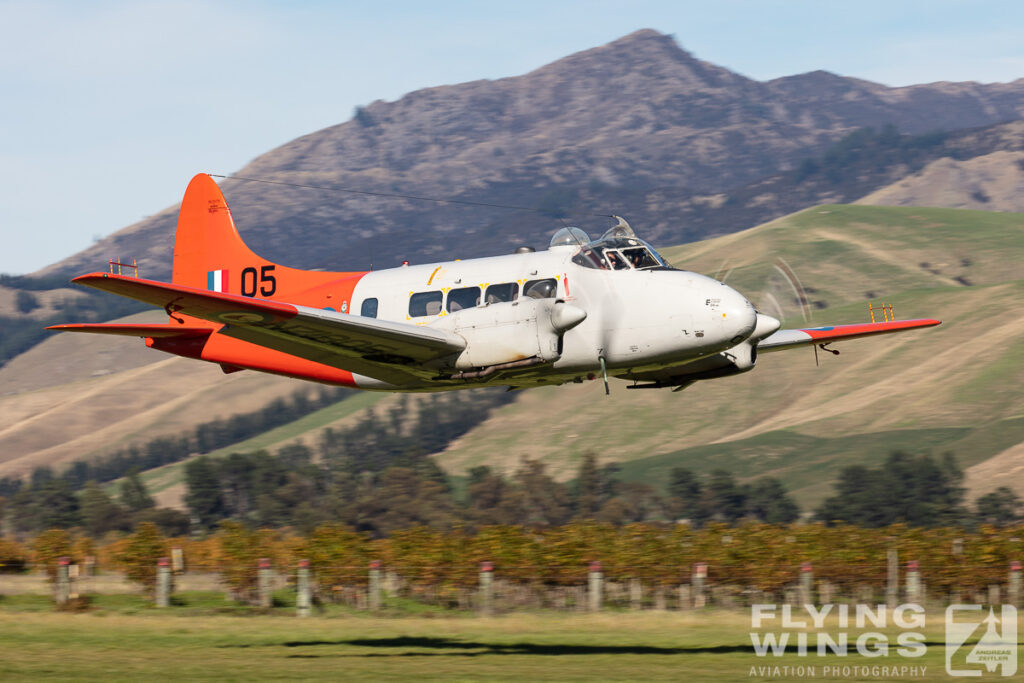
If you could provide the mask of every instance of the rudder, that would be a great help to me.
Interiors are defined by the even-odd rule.
[[[333,304],[335,309],[345,313],[352,290],[362,273],[310,271],[281,266],[259,256],[246,246],[237,230],[227,203],[217,183],[208,174],[200,173],[191,180],[181,203],[175,240],[172,274],[172,283],[206,290],[265,299],[286,300],[292,303],[322,307]],[[194,321],[202,326],[211,324],[201,321]]]
[[[196,174],[189,184],[182,201],[177,226],[174,249],[172,283],[227,293],[258,295],[254,292],[242,292],[242,271],[247,269],[254,273],[253,285],[257,285],[260,269],[271,264],[254,253],[243,242],[234,224],[229,207],[218,185],[208,174]]]

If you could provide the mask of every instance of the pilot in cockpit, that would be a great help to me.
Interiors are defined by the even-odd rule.
[[[605,253],[609,263],[614,270],[627,269],[627,265],[617,253],[612,251],[609,251]]]

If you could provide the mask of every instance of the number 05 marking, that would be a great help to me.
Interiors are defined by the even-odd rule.
[[[265,265],[260,268],[258,273],[256,267],[250,267],[244,268],[241,272],[241,284],[240,291],[243,296],[255,297],[257,292],[257,284],[259,284],[259,293],[265,297],[271,297],[276,291],[276,279],[272,273],[275,269],[275,265]]]

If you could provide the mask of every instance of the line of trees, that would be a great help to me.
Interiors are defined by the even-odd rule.
[[[186,534],[190,526],[190,518],[184,513],[175,509],[158,508],[136,471],[132,471],[120,484],[117,495],[111,496],[95,482],[89,482],[78,492],[72,491],[66,479],[55,477],[48,469],[39,469],[34,475],[31,485],[21,490],[0,506],[0,521],[5,518],[10,528],[18,534],[31,533],[53,528],[78,528],[88,535],[99,537],[112,531],[127,532],[144,522],[153,522],[169,534]]]
[[[327,430],[316,450],[300,444],[287,446],[274,456],[264,451],[217,459],[201,457],[186,464],[186,502],[194,518],[209,529],[224,519],[238,520],[255,527],[293,527],[307,531],[321,524],[338,522],[380,538],[417,524],[437,529],[500,524],[522,524],[539,527],[559,525],[584,518],[620,526],[629,523],[686,519],[699,526],[713,520],[734,522],[747,518],[781,524],[798,520],[801,511],[777,479],[767,478],[740,485],[730,473],[721,470],[704,479],[683,468],[674,468],[668,487],[661,489],[647,483],[621,481],[616,463],[599,465],[593,453],[582,456],[576,479],[565,483],[554,480],[540,461],[524,459],[514,473],[506,477],[486,466],[473,467],[465,478],[450,479],[436,464],[426,448],[437,448],[441,443],[423,443],[427,425],[435,425],[451,439],[462,432],[458,420],[476,421],[467,410],[486,411],[489,400],[499,400],[503,394],[491,393],[468,399],[456,393],[422,402],[416,415],[388,428],[387,421],[398,420],[404,409],[397,405],[389,416],[368,415],[347,430]]]
[[[575,480],[555,482],[541,462],[525,459],[514,473],[505,477],[486,466],[473,467],[464,479],[451,479],[421,450],[412,446],[420,421],[435,422],[440,414],[460,415],[458,394],[422,403],[416,418],[404,425],[411,439],[404,448],[394,434],[368,428],[381,418],[368,416],[348,429],[325,432],[319,451],[297,443],[276,452],[236,453],[222,458],[198,457],[185,466],[187,514],[156,508],[136,471],[122,481],[119,496],[111,497],[92,481],[75,494],[64,480],[38,470],[31,485],[6,501],[0,498],[0,520],[6,515],[12,529],[24,533],[52,527],[80,527],[93,535],[129,530],[144,521],[154,522],[168,534],[212,528],[229,519],[253,528],[292,528],[307,532],[323,524],[338,523],[378,538],[415,526],[444,530],[518,524],[541,529],[586,520],[620,526],[636,523],[685,522],[698,529],[710,523],[738,524],[748,521],[776,524],[793,523],[801,518],[800,509],[779,480],[768,476],[742,484],[725,470],[699,476],[684,468],[674,467],[663,490],[646,483],[621,481],[615,462],[600,466],[593,454],[583,455]],[[843,471],[835,486],[837,491],[812,516],[830,525],[849,524],[870,528],[902,523],[915,527],[970,527],[982,524],[1005,526],[1021,522],[1021,500],[1005,486],[980,498],[972,511],[963,503],[962,475],[951,455],[939,459],[895,453],[879,468],[852,466]],[[365,448],[372,433],[391,445],[370,460],[358,446]],[[478,396],[473,402],[478,407],[488,402]],[[339,448],[340,443],[354,444],[351,450]]]
[[[1000,487],[976,500],[974,511],[969,510],[965,502],[964,475],[951,452],[936,458],[927,453],[913,456],[903,452],[893,452],[880,467],[873,468],[857,465],[844,468],[834,486],[836,493],[824,501],[816,513],[816,518],[830,522],[844,522],[866,527],[881,527],[899,523],[922,527],[963,526],[979,523],[1002,525],[1014,524],[1023,520],[1021,499],[1009,487]]]
[[[539,461],[524,459],[516,471],[506,477],[486,466],[473,467],[464,479],[450,479],[413,440],[401,447],[401,439],[379,428],[379,418],[369,416],[349,430],[325,433],[318,452],[301,445],[288,446],[273,456],[265,452],[232,455],[220,460],[201,458],[188,463],[186,501],[194,517],[209,528],[228,518],[256,527],[293,527],[307,531],[321,524],[338,522],[380,538],[417,524],[437,529],[517,524],[538,527],[557,526],[576,520],[592,520],[614,525],[683,520],[698,528],[713,522],[736,524],[746,520],[775,524],[793,523],[801,518],[801,510],[778,478],[764,477],[741,484],[726,470],[699,475],[683,467],[672,468],[664,489],[642,482],[621,481],[617,463],[599,465],[593,453],[583,455],[575,478],[567,483],[554,480]],[[894,453],[878,468],[855,466],[844,469],[835,485],[836,493],[807,517],[827,523],[879,527],[902,523],[916,527],[969,526],[985,523],[1003,526],[1023,522],[1021,500],[1007,487],[981,497],[971,511],[964,502],[963,475],[951,454],[938,458]],[[417,435],[422,425],[435,423],[443,413],[457,414],[458,398],[452,396],[429,403],[406,426]],[[379,451],[366,441],[376,435],[391,445]]]

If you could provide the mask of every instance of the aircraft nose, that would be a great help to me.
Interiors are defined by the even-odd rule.
[[[755,330],[757,323],[757,314],[752,303],[737,291],[727,286],[723,286],[720,296],[721,300],[721,310],[723,318],[723,324],[732,343],[738,343],[751,336]]]

